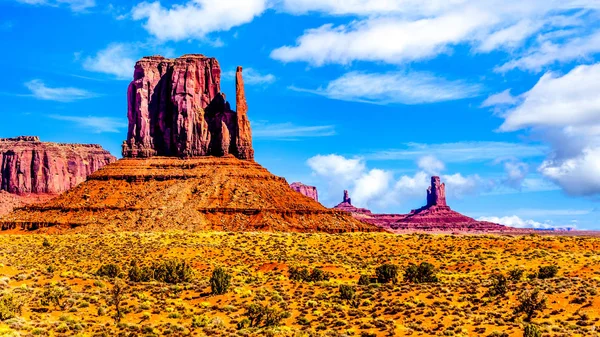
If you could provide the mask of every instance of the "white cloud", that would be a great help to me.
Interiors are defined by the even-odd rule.
[[[463,142],[432,144],[414,143],[405,144],[404,148],[380,151],[366,155],[365,157],[370,160],[416,160],[421,157],[431,155],[444,162],[473,162],[492,161],[502,158],[526,158],[541,157],[547,154],[547,147],[543,145],[502,142],[494,142],[481,141],[477,142]]]
[[[142,2],[135,6],[132,11],[133,20],[145,20],[144,27],[148,32],[161,40],[171,40],[178,41],[191,38],[204,39],[210,32],[227,31],[234,27],[250,22],[257,16],[261,15],[267,8],[266,0],[246,0],[242,1],[232,0],[193,0],[181,5],[174,5],[169,8],[163,7],[160,2]]]
[[[17,0],[18,2],[26,4],[35,5],[42,5],[56,7],[63,5],[67,6],[74,12],[83,12],[87,10],[96,6],[95,0]]]
[[[31,95],[37,99],[64,102],[69,102],[77,100],[92,98],[97,96],[96,94],[86,90],[70,87],[49,87],[41,80],[35,79],[25,83],[25,86],[31,91]]]
[[[332,125],[308,126],[296,125],[292,123],[280,123],[270,124],[263,122],[252,123],[253,129],[253,137],[258,138],[280,139],[285,140],[292,140],[300,138],[317,137],[324,137],[336,135],[335,127]]]
[[[345,189],[350,190],[354,206],[362,207],[376,207],[380,209],[387,209],[392,206],[396,206],[419,197],[425,203],[426,190],[430,183],[431,173],[424,170],[433,168],[440,169],[444,164],[434,159],[428,158],[419,160],[419,170],[412,175],[403,175],[396,177],[393,171],[375,168],[369,169],[362,158],[347,158],[337,155],[321,155],[310,158],[307,162],[316,178],[320,178],[327,187],[322,195],[324,201],[334,204],[338,202],[340,192]],[[488,183],[476,175],[464,176],[458,172],[454,174],[441,175],[442,180],[446,183],[448,195],[459,197],[469,194],[475,194],[489,187]]]
[[[366,168],[364,161],[360,158],[350,158],[350,159],[334,154],[328,155],[318,155],[308,159],[307,163],[314,173],[321,176],[331,176],[336,177],[344,182],[355,180],[359,178],[362,175]]]
[[[481,90],[480,85],[466,83],[462,81],[451,81],[426,73],[403,73],[399,72],[383,73],[372,73],[350,72],[332,81],[326,87],[313,90],[289,87],[293,90],[318,94],[333,99],[379,104],[391,104],[395,103],[410,104],[432,103],[467,98],[477,96]]]
[[[507,112],[504,122],[500,128],[503,131],[512,131],[523,128],[544,126],[548,127],[583,126],[600,123],[600,72],[600,63],[596,64],[579,66],[564,76],[550,72],[543,75],[535,86],[529,91],[521,95],[523,102],[515,108]]]
[[[511,94],[511,88],[504,91],[490,96],[481,104],[481,107],[485,107],[506,106],[511,106],[517,103],[518,99]]]
[[[264,74],[253,68],[248,67],[243,69],[243,77],[245,85],[266,85],[274,83],[276,81],[276,77],[272,74],[268,73]],[[234,79],[236,71],[234,70],[223,73],[223,76],[230,79]]]
[[[551,144],[552,152],[538,169],[539,172],[559,185],[569,194],[578,195],[591,195],[600,193],[600,123],[600,63],[592,65],[578,66],[565,75],[546,73],[531,90],[519,96],[520,103],[503,113],[504,121],[500,128],[501,131],[513,131],[528,128]]]
[[[577,156],[572,158],[558,159],[549,159],[543,162],[539,169],[541,173],[563,187],[566,192],[573,195],[591,195],[600,193],[600,147],[586,148]]]
[[[330,63],[347,64],[356,61],[374,61],[398,64],[432,58],[440,54],[449,53],[458,45],[469,45],[477,52],[489,52],[501,49],[513,50],[522,48],[531,37],[542,35],[549,39],[556,30],[575,27],[584,27],[595,20],[594,16],[580,14],[600,9],[599,3],[595,0],[473,0],[437,1],[391,1],[365,0],[343,1],[289,0],[284,2],[284,10],[296,13],[319,12],[331,15],[354,15],[360,18],[342,25],[325,24],[320,27],[306,30],[296,41],[295,45],[283,46],[272,51],[271,56],[275,59],[285,62],[303,61],[318,66]],[[553,42],[561,45],[560,39],[556,38]],[[534,47],[528,53],[536,52]]]
[[[431,155],[428,155],[423,157],[418,160],[418,167],[427,173],[431,175],[439,175],[445,168],[445,167],[444,163],[439,160],[435,157]]]
[[[359,202],[368,201],[378,197],[387,192],[393,179],[393,175],[391,172],[379,169],[372,169],[359,177],[354,183],[354,185],[352,197]]]
[[[112,43],[102,50],[98,51],[94,57],[87,57],[83,64],[84,69],[90,71],[104,73],[112,75],[119,79],[125,80],[128,79],[132,79],[135,62],[136,58],[137,48],[128,44],[118,43]]]
[[[482,221],[486,221],[500,224],[511,227],[522,228],[530,228],[545,229],[553,227],[551,223],[547,222],[543,223],[532,220],[524,220],[514,214],[513,216],[495,217],[481,217],[476,220]]]
[[[530,70],[536,72],[540,72],[547,66],[557,63],[564,63],[576,60],[585,60],[594,54],[600,53],[600,30],[589,35],[572,37],[565,42],[557,42],[547,41],[530,49],[525,55],[510,61],[496,68],[496,72],[506,72],[513,69]]]
[[[504,164],[504,168],[506,175],[504,179],[504,183],[509,186],[516,189],[521,189],[524,181],[529,171],[529,167],[526,163],[515,161],[506,161]]]
[[[93,116],[81,117],[76,116],[56,115],[50,115],[49,117],[53,119],[72,122],[84,128],[92,130],[93,132],[100,133],[108,132],[109,133],[119,133],[123,129],[127,127],[126,123],[120,119],[108,117],[97,117]]]
[[[465,2],[465,0],[431,0],[427,1],[417,0],[392,1],[388,0],[347,0],[343,1],[335,0],[283,0],[283,9],[294,14],[305,14],[311,12],[321,12],[333,15],[376,15],[388,13],[389,14],[410,14],[417,11],[423,14],[427,13],[431,14],[439,12]]]

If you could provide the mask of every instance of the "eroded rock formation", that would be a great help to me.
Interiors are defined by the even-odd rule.
[[[22,137],[0,139],[0,189],[12,193],[21,195],[30,194],[58,194],[68,190],[84,181],[88,176],[104,166],[115,161],[115,157],[98,145],[74,144],[65,144],[41,142],[38,137],[30,136],[20,136]]]
[[[248,116],[241,67],[236,68],[236,98],[237,112],[232,110],[220,88],[221,69],[217,60],[198,54],[190,54],[174,59],[169,59],[159,56],[144,57],[136,63],[133,80],[128,87],[128,133],[122,149],[123,157],[127,158],[161,156],[186,157],[209,156],[225,156],[230,154],[240,159],[253,160],[252,138]]]
[[[437,175],[431,178],[431,184],[427,190],[427,202],[426,206],[412,211],[408,214],[376,214],[365,208],[358,208],[352,205],[347,191],[344,191],[344,201],[333,208],[351,212],[355,218],[384,228],[399,231],[421,231],[458,232],[501,232],[514,230],[512,228],[489,222],[478,221],[452,210],[446,203],[446,197],[445,186]]]
[[[326,232],[381,231],[379,227],[359,221],[346,212],[329,209],[312,199],[300,196],[292,190],[285,179],[272,174],[253,160],[251,133],[244,92],[241,66],[237,69],[236,80],[237,112],[231,110],[220,89],[220,69],[216,60],[199,55],[187,55],[177,59],[167,59],[160,57],[145,57],[136,64],[134,79],[128,90],[128,111],[129,127],[127,139],[123,146],[124,158],[91,175],[84,183],[43,204],[20,208],[0,219],[0,225],[6,230],[45,230],[49,228],[92,232],[177,230],[276,231]]]
[[[313,199],[313,200],[318,201],[318,195],[317,188],[313,186],[309,186],[301,183],[299,182],[295,182],[290,185],[290,186],[293,190]]]

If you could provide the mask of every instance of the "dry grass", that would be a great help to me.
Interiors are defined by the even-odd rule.
[[[548,336],[598,336],[600,325],[600,239],[579,237],[396,235],[383,233],[330,235],[326,234],[223,233],[217,232],[191,233],[172,232],[168,233],[130,233],[95,235],[0,235],[0,285],[4,296],[22,304],[22,311],[0,324],[0,336],[184,336],[501,336],[522,336],[525,317],[514,313],[520,293],[537,287],[547,299],[547,307],[532,320]],[[132,259],[142,266],[174,258],[189,262],[193,271],[192,282],[176,284],[153,282],[128,282],[127,272]],[[402,272],[409,263],[431,262],[438,269],[439,283],[413,284],[403,281]],[[376,268],[385,262],[400,266],[399,283],[356,285],[360,274],[374,276]],[[521,280],[508,282],[506,296],[489,297],[492,273],[508,274],[513,268],[523,268],[526,272]],[[251,303],[259,303],[265,308],[273,309],[273,317],[280,318],[280,325],[249,327],[247,309]],[[291,265],[322,269],[332,275],[328,281],[314,282],[289,281],[288,269]],[[213,268],[223,266],[232,276],[229,291],[223,295],[212,295],[209,281]],[[118,265],[123,270],[122,281],[95,275],[100,266],[111,263]],[[543,265],[559,265],[558,276],[547,279],[527,278]],[[356,291],[354,300],[341,299],[338,289],[341,284],[353,286]],[[115,299],[119,301],[120,323],[115,323]],[[121,295],[112,288],[118,283]]]

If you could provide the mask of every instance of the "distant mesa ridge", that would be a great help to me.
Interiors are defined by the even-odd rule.
[[[4,230],[43,230],[65,229],[88,233],[122,231],[191,230],[324,232],[383,231],[379,227],[360,221],[347,212],[329,209],[317,202],[316,190],[306,186],[300,188],[308,197],[294,191],[285,179],[274,175],[254,161],[254,153],[241,67],[236,70],[236,112],[231,109],[220,87],[220,66],[216,59],[197,54],[190,54],[172,60],[158,56],[144,57],[136,63],[133,80],[127,90],[128,135],[122,149],[124,158],[104,167],[93,174],[84,182],[46,203],[20,208],[0,219],[0,224]]]
[[[374,224],[383,228],[394,230],[444,231],[504,232],[512,230],[512,228],[490,222],[478,221],[454,211],[447,205],[446,196],[445,185],[438,176],[431,177],[431,183],[427,190],[427,204],[421,208],[412,211],[408,214],[376,214],[365,208],[359,208],[352,206],[348,191],[344,191],[343,202],[333,208],[351,212],[354,217],[362,221]]]

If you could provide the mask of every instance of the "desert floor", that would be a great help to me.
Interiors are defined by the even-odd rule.
[[[531,320],[547,336],[600,336],[600,238],[527,235],[523,236],[410,235],[372,234],[223,233],[218,232],[196,233],[170,232],[166,233],[127,233],[96,235],[0,235],[0,319],[0,336],[279,336],[523,336],[526,316],[515,312],[524,294],[537,288],[546,301],[546,307],[535,314]],[[140,266],[149,266],[174,259],[188,263],[193,274],[189,281],[174,284],[157,282],[132,282],[128,275],[133,260]],[[425,261],[436,266],[438,282],[415,284],[403,279],[404,269],[411,263],[419,264]],[[396,283],[357,284],[360,274],[375,277],[377,267],[385,263],[399,265],[399,277]],[[326,282],[290,281],[288,267],[320,268],[332,275]],[[211,295],[210,278],[214,267],[223,267],[231,276],[231,286],[225,295]],[[524,270],[523,276],[507,282],[505,295],[491,295],[492,274],[505,274],[518,269]],[[249,305],[258,303],[275,319],[249,327]],[[543,280],[535,276],[539,266],[558,266],[558,275]],[[115,264],[121,271],[117,278],[96,275],[100,266]],[[342,284],[354,286],[355,294],[353,300],[341,299],[339,288]],[[115,301],[119,303],[122,318],[117,322]],[[115,296],[114,284],[119,284],[122,290],[121,296]]]

